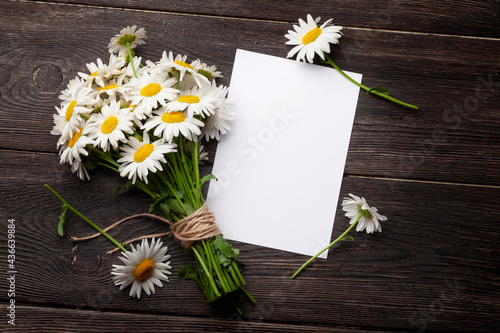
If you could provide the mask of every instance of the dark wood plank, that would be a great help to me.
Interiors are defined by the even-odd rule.
[[[300,18],[304,18],[309,13],[315,17],[320,16],[325,19],[334,18],[337,25],[378,29],[401,30],[417,32],[426,32],[457,35],[500,37],[500,29],[497,24],[500,8],[497,1],[480,1],[476,0],[442,1],[437,2],[426,0],[415,1],[405,0],[373,0],[368,3],[362,0],[352,1],[331,1],[309,0],[305,6],[303,1],[297,0],[288,0],[268,1],[262,0],[246,1],[242,0],[186,1],[175,0],[165,1],[143,0],[134,1],[126,0],[56,0],[55,2],[151,10],[184,13],[282,21],[296,21]]]
[[[331,250],[328,260],[318,260],[294,281],[289,278],[307,257],[246,244],[233,242],[241,251],[241,260],[247,264],[244,274],[250,291],[258,301],[254,306],[241,296],[237,298],[244,313],[243,320],[253,322],[300,324],[371,329],[416,331],[421,329],[460,332],[496,332],[498,328],[500,289],[498,274],[500,234],[498,209],[500,188],[408,182],[398,182],[352,177],[345,177],[340,197],[350,192],[363,196],[389,218],[379,235],[354,234],[355,242],[344,242]],[[175,277],[153,297],[135,300],[113,286],[110,271],[112,265],[118,262],[117,256],[108,256],[104,253],[113,246],[103,238],[84,243],[75,244],[68,239],[69,235],[87,235],[93,231],[73,215],[68,221],[64,238],[57,235],[56,226],[60,204],[42,185],[49,183],[83,213],[103,227],[125,216],[144,210],[145,204],[137,192],[131,191],[114,200],[111,193],[122,181],[108,171],[100,170],[94,174],[91,181],[83,182],[73,177],[66,166],[58,164],[57,155],[0,151],[0,227],[5,231],[8,219],[16,219],[16,262],[18,281],[16,285],[16,302],[23,305],[52,306],[107,311],[123,311],[147,314],[191,317],[218,317],[227,320],[242,320],[234,313],[206,304],[203,295],[193,283]],[[164,224],[153,221],[136,221],[112,233],[121,241],[132,236],[164,230]],[[174,269],[192,262],[192,257],[172,239],[166,238]],[[348,225],[339,207],[332,237],[339,235]],[[6,270],[1,270],[0,281],[6,281]],[[6,244],[1,242],[0,253],[6,253]],[[8,302],[6,294],[1,294],[0,299]],[[197,322],[190,317],[185,323]]]
[[[363,81],[367,86],[381,85],[390,87],[394,96],[420,106],[419,112],[405,109],[361,92],[346,168],[347,174],[398,178],[500,185],[500,149],[491,149],[500,143],[498,132],[500,112],[495,103],[500,94],[500,41],[440,36],[431,36],[380,31],[369,31],[346,29],[344,38],[334,54],[338,64],[346,70],[364,73]],[[284,57],[290,49],[284,44],[283,35],[291,25],[282,23],[262,22],[257,25],[252,21],[244,20],[126,11],[33,3],[5,3],[0,10],[1,23],[0,30],[5,42],[0,54],[0,94],[0,148],[34,151],[55,152],[56,138],[49,134],[60,91],[77,72],[86,70],[84,63],[94,61],[98,57],[108,59],[107,43],[125,22],[132,22],[146,28],[149,35],[148,43],[138,50],[147,59],[158,59],[163,50],[172,50],[217,65],[225,75],[222,84],[229,84],[235,49],[239,48]],[[30,12],[30,19],[20,23],[19,18],[23,12]],[[76,16],[80,25],[73,24]]]
[[[2,332],[79,332],[83,331],[88,332],[147,332],[154,331],[174,333],[178,332],[182,333],[199,331],[208,332],[261,332],[265,333],[314,332],[363,333],[372,332],[355,328],[339,328],[315,325],[301,325],[269,323],[255,321],[251,322],[242,320],[227,320],[212,318],[191,318],[183,316],[141,314],[127,313],[101,312],[97,309],[88,310],[84,309],[75,310],[54,308],[50,309],[25,306],[19,306],[16,310],[16,327],[8,327]],[[376,331],[383,333],[387,333],[390,331]]]

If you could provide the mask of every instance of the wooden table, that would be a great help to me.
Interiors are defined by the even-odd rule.
[[[496,1],[308,1],[200,1],[54,0],[50,1],[1,1],[0,12],[0,220],[2,331],[23,332],[129,331],[186,332],[199,331],[222,332],[497,332],[500,328],[500,277],[499,273],[500,219],[500,114],[498,103],[500,96],[500,3]],[[97,58],[108,59],[108,40],[127,24],[146,28],[147,44],[138,48],[145,59],[157,60],[165,49],[216,65],[225,75],[222,84],[229,85],[236,48],[283,57],[290,51],[283,34],[308,13],[344,26],[344,35],[332,55],[342,69],[363,73],[363,83],[391,87],[392,96],[421,107],[418,111],[409,110],[360,92],[339,203],[332,238],[344,231],[348,223],[340,208],[340,200],[350,192],[363,196],[388,218],[381,234],[354,234],[355,242],[344,242],[331,249],[327,260],[318,260],[294,281],[289,277],[307,257],[233,241],[240,250],[249,290],[258,301],[254,306],[243,297],[238,298],[244,316],[207,303],[195,283],[175,277],[153,296],[134,300],[114,286],[109,272],[118,257],[105,255],[111,244],[105,239],[73,244],[69,235],[88,235],[92,229],[74,215],[68,219],[64,238],[56,233],[60,204],[42,185],[50,184],[79,210],[102,226],[147,208],[137,191],[131,190],[114,199],[112,191],[124,182],[109,171],[98,169],[89,181],[79,181],[65,164],[60,166],[55,136],[50,135],[59,94],[71,78]],[[160,222],[146,221],[122,227],[114,235],[121,239],[165,228]],[[192,261],[192,257],[171,238],[166,239],[175,269]],[[15,225],[15,274],[9,271],[7,240],[9,226]],[[15,327],[8,324],[10,309],[6,309],[15,300]],[[215,144],[208,147],[213,158]]]

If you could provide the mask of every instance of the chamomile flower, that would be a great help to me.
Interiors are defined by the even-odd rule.
[[[79,91],[85,87],[86,87],[86,81],[78,76],[73,79],[70,80],[66,88],[67,89],[62,90],[59,99],[69,102],[72,100],[72,97],[77,95]]]
[[[84,165],[83,161],[76,159],[75,159],[71,165],[71,171],[77,175],[81,180],[85,180],[86,179],[90,180],[90,177],[88,172]]]
[[[217,90],[214,82],[210,85],[205,85],[200,88],[196,87],[193,88],[188,91],[182,91],[178,97],[173,101],[167,104],[167,111],[181,111],[186,110],[189,117],[193,117],[195,115],[199,115],[206,116],[214,114],[216,105],[220,103],[220,99],[217,95]]]
[[[145,131],[149,131],[154,128],[155,129],[153,134],[158,137],[162,137],[165,141],[170,142],[181,134],[190,141],[193,141],[201,132],[200,128],[204,126],[203,122],[193,117],[187,117],[186,114],[180,111],[172,111],[170,112],[163,109],[156,112],[154,116],[147,121],[142,127]]]
[[[86,144],[94,144],[94,141],[88,136],[91,131],[91,127],[86,124],[82,122],[72,136],[70,140],[65,143],[61,148],[59,153],[60,157],[60,163],[62,164],[66,163],[73,164],[75,160],[81,161],[81,155],[88,156],[88,152],[86,149]]]
[[[192,76],[198,86],[200,87],[204,85],[209,84],[208,78],[197,72],[201,64],[198,62],[193,62],[190,64],[186,62],[187,56],[185,55],[183,56],[179,54],[174,58],[173,54],[171,51],[168,53],[164,50],[162,57],[158,63],[158,68],[163,71],[170,71],[174,76],[179,77],[179,81],[182,82],[186,74]]]
[[[106,85],[97,89],[99,97],[104,96],[107,98],[116,99],[117,92],[119,91],[120,86],[114,82],[108,82]]]
[[[167,275],[171,275],[171,268],[169,259],[172,257],[167,254],[168,246],[162,247],[163,243],[153,238],[151,244],[144,238],[141,244],[136,247],[132,245],[130,250],[124,253],[119,258],[126,265],[113,265],[112,272],[114,283],[121,290],[132,284],[129,295],[140,299],[142,290],[148,295],[155,294],[155,286],[160,287],[164,287],[161,281],[170,282]]]
[[[81,122],[93,111],[89,106],[90,106],[97,102],[91,89],[85,86],[84,88],[80,89],[66,101],[61,104],[60,107],[56,107],[57,113],[53,115],[54,121],[54,126],[50,134],[61,136],[58,145],[58,146],[71,138]]]
[[[118,148],[119,142],[126,142],[127,140],[125,133],[129,134],[133,134],[133,114],[130,112],[131,108],[120,108],[120,102],[115,101],[111,101],[109,105],[105,105],[101,108],[101,112],[92,116],[90,120],[92,128],[92,132],[89,137],[95,141],[94,145],[101,148],[105,152],[109,151],[110,147],[115,149]]]
[[[216,66],[210,66],[205,63],[201,62],[202,61],[198,59],[193,62],[193,68],[197,68],[197,73],[202,75],[206,77],[207,79],[211,81],[222,76],[220,71],[218,71]]]
[[[358,223],[356,227],[357,233],[366,229],[367,233],[372,233],[376,231],[382,232],[382,228],[378,220],[382,221],[387,220],[387,217],[381,215],[377,212],[377,208],[369,206],[364,198],[349,194],[350,198],[344,198],[342,205],[342,209],[346,211],[345,216],[350,218],[350,224],[354,223],[359,219]]]
[[[175,99],[179,91],[171,87],[176,83],[176,78],[168,78],[166,73],[157,72],[153,74],[145,73],[137,78],[132,78],[128,84],[123,88],[127,89],[127,95],[129,100],[133,105],[137,105],[134,112],[139,115],[139,119],[143,119],[151,114],[154,109],[158,108],[159,105],[166,106],[167,101]]]
[[[154,172],[163,170],[161,163],[167,163],[164,154],[177,151],[175,150],[176,144],[165,143],[162,139],[150,143],[150,139],[148,134],[144,132],[143,141],[141,142],[135,137],[130,137],[128,143],[121,147],[121,153],[122,157],[117,162],[121,164],[119,168],[120,174],[123,177],[127,177],[132,180],[132,183],[135,184],[137,176],[147,184],[149,171]]]
[[[139,45],[145,44],[146,32],[144,28],[141,28],[136,31],[137,26],[135,25],[133,26],[129,26],[121,30],[119,34],[115,35],[111,40],[108,46],[110,53],[116,53],[121,54],[128,51],[127,43],[132,50]]]
[[[205,125],[202,129],[202,134],[206,140],[213,139],[219,140],[221,134],[223,135],[227,133],[230,129],[229,120],[233,119],[234,113],[230,108],[230,102],[226,98],[228,90],[228,87],[222,86],[216,87],[214,84],[212,87],[213,90],[212,94],[218,99],[218,104],[217,102],[214,109],[214,113],[208,116],[204,119]]]
[[[306,60],[310,63],[313,63],[313,58],[316,53],[325,61],[324,53],[330,53],[330,44],[338,44],[338,41],[341,36],[341,26],[330,25],[332,19],[328,20],[319,27],[317,25],[321,18],[320,17],[313,19],[311,15],[307,14],[307,22],[299,18],[299,25],[294,25],[293,27],[295,31],[289,30],[285,37],[289,39],[286,43],[288,45],[295,45],[295,47],[288,53],[287,58],[293,57],[296,53],[297,55],[296,61]]]
[[[90,87],[94,82],[101,87],[103,87],[106,85],[106,81],[121,73],[121,68],[125,65],[125,61],[124,61],[118,57],[111,53],[109,60],[109,64],[105,64],[99,57],[96,61],[96,63],[92,62],[85,65],[90,73],[91,74],[80,72],[77,74],[85,80]]]

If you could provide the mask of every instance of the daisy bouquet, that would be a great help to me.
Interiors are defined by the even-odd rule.
[[[237,251],[222,236],[202,196],[202,185],[214,175],[200,176],[199,164],[208,157],[199,141],[218,139],[230,129],[228,122],[233,116],[227,96],[228,87],[216,84],[216,79],[222,75],[216,68],[198,60],[188,63],[186,56],[164,51],[159,62],[146,61],[135,55],[135,48],[143,43],[146,36],[144,29],[134,26],[123,29],[109,43],[110,60],[106,64],[99,59],[94,63],[87,64],[88,72],[78,74],[60,94],[61,104],[54,115],[54,126],[51,133],[59,137],[57,144],[60,150],[60,162],[69,164],[73,173],[83,180],[90,179],[89,172],[100,166],[113,170],[127,181],[119,190],[134,186],[150,197],[149,213],[140,214],[162,219],[169,224],[169,231],[156,237],[171,233],[194,255],[196,266],[184,266],[177,274],[197,282],[209,303],[240,289],[254,302],[253,298],[246,290]],[[124,266],[115,266],[113,272],[115,283],[123,288],[133,283],[130,295],[140,297],[141,289],[154,293],[154,285],[161,286],[160,280],[166,281],[167,255],[160,250],[161,242],[153,240],[150,246],[144,235],[124,243],[117,242],[102,230],[79,213],[53,190],[47,186],[63,203],[63,208],[73,210],[108,238],[124,252]],[[124,245],[141,239],[143,243],[128,251]],[[61,234],[64,220],[62,215],[59,229]]]

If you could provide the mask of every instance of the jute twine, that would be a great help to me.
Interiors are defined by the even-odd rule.
[[[136,241],[148,238],[160,237],[172,234],[181,244],[186,249],[190,249],[193,243],[219,235],[221,232],[215,222],[215,216],[209,209],[206,203],[203,206],[192,214],[181,220],[175,223],[173,223],[162,217],[153,214],[143,213],[130,216],[116,222],[102,231],[107,232],[126,221],[140,217],[148,217],[160,220],[170,225],[170,231],[168,232],[141,236],[124,242],[123,244],[129,244]],[[99,232],[90,236],[80,238],[72,237],[72,241],[84,241],[95,238],[102,234]],[[118,247],[108,252],[109,255],[120,249]]]

